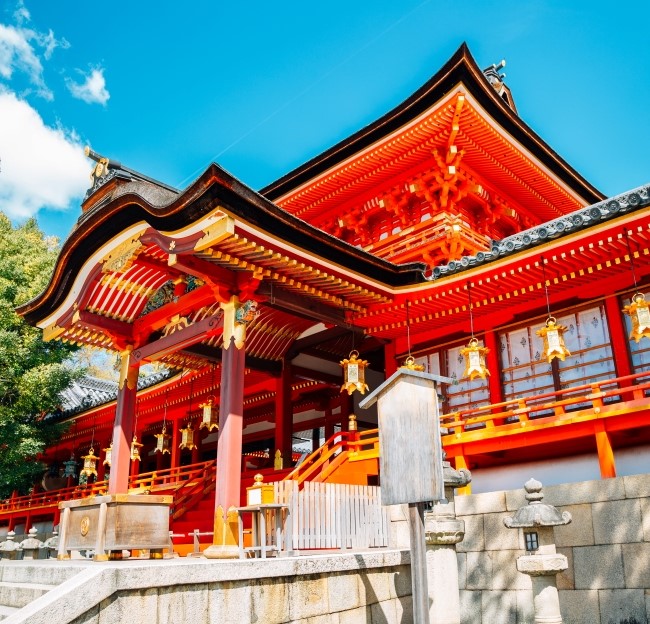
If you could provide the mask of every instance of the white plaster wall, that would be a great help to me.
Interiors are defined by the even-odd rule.
[[[581,455],[568,458],[510,464],[506,466],[477,469],[472,470],[472,480],[471,489],[473,494],[517,489],[522,487],[527,480],[532,477],[540,481],[546,486],[601,479],[597,456],[593,455]],[[617,452],[617,469],[620,456]]]
[[[626,476],[640,474],[646,474],[650,473],[650,445],[646,445],[625,449],[619,449],[615,450],[615,459],[617,476]]]

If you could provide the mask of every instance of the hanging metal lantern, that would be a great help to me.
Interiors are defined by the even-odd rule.
[[[140,452],[140,448],[144,445],[137,442],[137,437],[134,433],[134,436],[131,445],[130,457],[131,461],[141,461]]]
[[[87,480],[91,475],[97,477],[97,470],[96,468],[99,457],[94,455],[94,448],[91,446],[86,456],[81,456],[84,461],[83,467],[80,472],[80,479],[83,475]]]
[[[628,337],[635,340],[638,343],[643,337],[650,338],[650,304],[646,302],[644,294],[638,292],[633,295],[631,303],[623,308],[623,312],[629,316],[632,324],[632,329]]]
[[[179,446],[180,449],[187,449],[191,450],[195,448],[194,437],[194,431],[190,423],[187,427],[180,429],[181,437],[181,442]]]
[[[155,449],[153,451],[164,454],[170,454],[170,440],[171,436],[166,433],[166,428],[164,425],[160,434],[154,434],[157,440]]]
[[[368,361],[359,359],[359,352],[355,350],[350,352],[348,358],[339,362],[343,369],[344,382],[341,387],[341,393],[346,389],[350,396],[357,389],[362,395],[369,389],[365,381],[365,370],[368,365]]]
[[[63,462],[64,469],[62,477],[67,478],[71,477],[72,478],[76,478],[76,469],[77,463],[74,457],[74,454],[72,454],[69,460]]]
[[[412,356],[408,356],[400,368],[406,369],[419,372],[424,372],[425,368],[424,365],[417,364]]]
[[[103,462],[103,464],[108,466],[109,467],[111,466],[112,456],[112,442],[109,447],[102,450],[105,452],[105,458]]]
[[[207,428],[211,433],[214,429],[219,430],[218,417],[218,411],[214,406],[214,398],[210,396],[205,403],[199,404],[199,406],[202,410],[202,420],[198,429]]]
[[[486,356],[489,352],[489,348],[479,346],[479,341],[473,336],[466,347],[460,350],[461,355],[465,361],[465,369],[461,378],[470,380],[471,381],[478,377],[485,380],[490,374],[486,364]]]
[[[543,351],[542,356],[546,358],[549,363],[555,358],[558,358],[564,362],[566,355],[571,355],[564,342],[563,335],[567,328],[562,325],[558,325],[554,317],[549,316],[544,327],[536,331],[536,334],[543,339]]]

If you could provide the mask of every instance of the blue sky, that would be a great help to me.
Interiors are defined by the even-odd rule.
[[[647,44],[650,3],[573,2],[567,1],[440,2],[436,0],[294,2],[227,3],[201,0],[183,4],[164,0],[91,4],[78,1],[5,0],[0,6],[0,208],[17,222],[35,214],[45,233],[65,237],[78,217],[91,166],[81,153],[87,143],[96,151],[173,186],[185,187],[214,160],[253,188],[260,188],[387,112],[430,78],[465,40],[482,68],[505,58],[507,79],[522,119],[601,191],[611,196],[650,181],[648,146],[650,138],[650,48]]]

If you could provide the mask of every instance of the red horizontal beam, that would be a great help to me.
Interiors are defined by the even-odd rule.
[[[140,364],[145,361],[150,362],[160,359],[165,356],[183,349],[223,332],[223,314],[220,310],[218,313],[161,338],[133,351],[132,358],[132,365]]]

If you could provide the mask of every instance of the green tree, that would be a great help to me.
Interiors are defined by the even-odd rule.
[[[70,365],[65,363],[71,352],[71,347],[57,341],[45,343],[42,339],[42,331],[27,324],[15,311],[15,307],[30,300],[45,288],[51,275],[58,251],[57,239],[45,237],[33,219],[15,229],[8,218],[0,211],[0,498],[7,498],[14,489],[26,494],[45,467],[39,460],[39,453],[61,433],[61,427],[48,422],[43,416],[60,408],[60,392],[66,388],[76,374]]]

